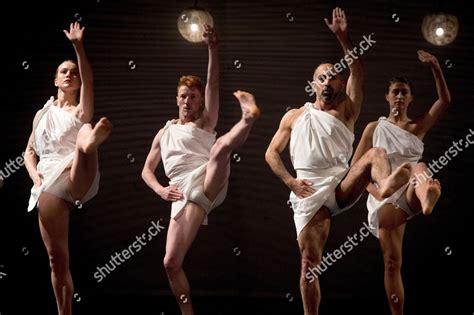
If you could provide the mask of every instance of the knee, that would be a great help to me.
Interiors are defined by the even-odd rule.
[[[380,158],[378,157],[386,158],[387,156],[386,150],[384,148],[378,147],[372,147],[368,152],[370,156],[370,157],[375,158]]]
[[[385,270],[388,274],[393,275],[397,274],[400,272],[401,268],[401,257],[397,257],[396,255],[391,255],[389,254],[384,256],[384,260]]]
[[[425,163],[421,162],[417,163],[413,169],[413,172],[416,173],[424,173],[427,169],[427,167]]]
[[[163,262],[164,267],[167,274],[173,274],[180,270],[182,267],[181,263],[174,257],[171,255],[165,255]]]
[[[317,252],[313,253],[303,253],[303,254],[301,258],[301,269],[303,273],[305,273],[311,269],[315,268],[321,261],[321,256],[320,254],[319,256]]]
[[[52,271],[59,273],[66,272],[68,269],[69,259],[67,250],[59,248],[52,248],[48,250],[48,254],[50,266]]]

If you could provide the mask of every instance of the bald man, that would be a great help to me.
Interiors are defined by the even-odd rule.
[[[314,72],[313,89],[316,94],[316,101],[312,103],[308,102],[301,108],[288,111],[283,117],[279,127],[266,152],[266,160],[272,170],[291,190],[290,194],[301,257],[301,266],[300,285],[305,315],[318,314],[320,299],[320,290],[317,276],[314,272],[320,264],[323,250],[330,229],[330,218],[351,207],[359,198],[369,183],[373,182],[377,184],[382,195],[388,196],[408,181],[410,174],[410,165],[405,163],[392,172],[390,163],[384,150],[379,148],[372,148],[356,163],[350,169],[348,164],[353,152],[354,130],[355,123],[359,115],[363,98],[363,69],[360,57],[353,54],[358,49],[353,47],[347,31],[347,21],[344,11],[335,7],[331,23],[325,18],[325,23],[335,35],[343,50],[350,74],[346,83],[341,76],[341,64],[320,64]],[[292,164],[297,174],[296,178],[291,175],[282,162],[280,155],[285,148],[290,141],[290,152]]]

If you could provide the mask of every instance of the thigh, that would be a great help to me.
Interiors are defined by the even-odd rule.
[[[313,217],[307,225],[303,229],[298,237],[299,248],[303,258],[308,258],[313,259],[319,261],[321,258],[324,246],[328,236],[330,228],[330,212],[326,207],[322,207]]]
[[[392,258],[401,258],[403,237],[406,225],[407,215],[404,211],[396,207],[392,204],[387,204],[380,209],[378,214],[379,218],[379,239],[382,251],[385,256],[389,256]]]
[[[370,173],[366,172],[363,162],[360,160],[351,167],[346,175],[340,183],[336,188],[335,195],[337,203],[341,209],[355,202],[359,197],[365,190],[367,186],[370,182]]]
[[[70,209],[68,203],[52,194],[44,192],[40,195],[39,202],[39,209],[38,211],[39,225],[42,238],[48,251],[59,248],[67,250],[68,246],[69,221]]]
[[[228,180],[230,173],[230,162],[226,161],[218,161],[211,158],[208,163],[204,182],[204,193],[210,201],[214,201],[220,192],[225,186]]]
[[[175,219],[171,219],[167,234],[166,249],[166,254],[175,257],[181,264],[184,259],[184,257],[194,240],[206,214],[204,210],[199,205],[192,203],[188,203]]]

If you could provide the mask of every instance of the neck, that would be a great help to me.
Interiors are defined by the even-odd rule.
[[[194,122],[200,118],[198,113],[197,115],[191,116],[180,115],[179,119],[179,123],[182,124],[191,123],[189,122]]]
[[[391,111],[389,117],[387,118],[391,121],[396,122],[401,122],[408,121],[409,119],[407,115],[406,111],[400,111],[396,116],[395,113]]]
[[[57,100],[57,105],[58,107],[71,106],[76,106],[77,104],[76,96],[76,92],[71,93],[67,93],[62,90],[58,89]]]
[[[333,104],[327,103],[325,103],[317,99],[313,104],[314,107],[320,110],[325,111],[329,110],[333,108]]]

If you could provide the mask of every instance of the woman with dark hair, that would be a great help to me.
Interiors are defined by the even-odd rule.
[[[420,50],[417,55],[420,61],[431,66],[437,89],[438,98],[427,112],[413,119],[409,118],[407,114],[408,108],[413,99],[413,88],[411,83],[403,77],[397,77],[390,80],[385,98],[389,105],[390,111],[388,117],[380,117],[378,121],[369,123],[364,131],[351,163],[355,163],[366,152],[373,147],[385,148],[393,170],[402,163],[410,162],[412,166],[412,175],[409,182],[389,197],[383,199],[377,186],[372,183],[367,188],[369,195],[367,202],[368,212],[368,220],[373,234],[379,238],[384,260],[384,278],[386,294],[393,314],[403,314],[404,292],[401,274],[403,236],[407,220],[421,212],[427,216],[431,213],[441,193],[441,187],[439,181],[432,178],[432,174],[427,165],[419,161],[422,157],[424,146],[423,139],[427,132],[438,120],[451,102],[450,94],[437,58],[427,52]]]

